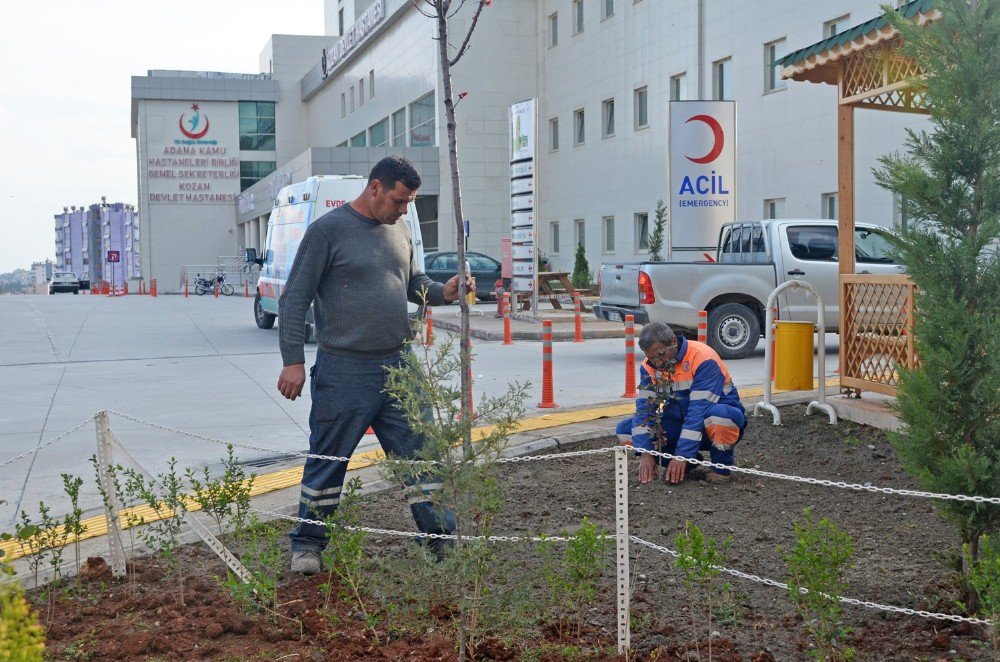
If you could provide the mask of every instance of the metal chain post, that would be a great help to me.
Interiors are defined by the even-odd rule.
[[[122,541],[119,514],[122,508],[114,482],[111,478],[109,469],[112,465],[113,457],[111,446],[111,432],[107,411],[101,411],[94,415],[96,438],[96,452],[98,476],[105,496],[104,511],[106,521],[111,571],[114,577],[126,577],[126,559]]]
[[[629,506],[628,481],[628,447],[619,447],[615,455],[615,469],[616,489],[615,496],[616,518],[617,615],[618,619],[618,654],[627,653],[630,648],[630,588],[629,583],[630,575],[628,510]]]

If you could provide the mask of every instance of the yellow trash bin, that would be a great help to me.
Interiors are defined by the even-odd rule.
[[[814,324],[810,322],[780,321],[776,321],[776,334],[775,388],[782,390],[811,390],[813,385]]]

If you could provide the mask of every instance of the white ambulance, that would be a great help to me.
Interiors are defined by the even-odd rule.
[[[246,249],[246,262],[259,264],[261,268],[254,301],[254,315],[257,326],[262,329],[271,329],[280,313],[278,302],[302,238],[309,224],[335,208],[348,204],[360,195],[367,184],[367,179],[359,176],[336,175],[332,176],[312,176],[302,182],[289,185],[280,190],[269,218],[265,244],[261,256],[252,248]],[[412,201],[402,219],[409,228],[416,263],[422,268],[425,260],[417,211]],[[313,339],[314,312],[310,306],[306,320],[306,341]],[[420,312],[417,304],[409,303],[410,317],[417,316]]]

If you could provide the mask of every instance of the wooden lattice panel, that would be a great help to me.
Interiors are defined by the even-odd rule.
[[[909,368],[916,365],[913,337],[913,284],[906,276],[844,275],[841,279],[841,298],[843,325],[841,331],[841,386],[894,395],[899,376],[898,368]]]
[[[842,103],[858,103],[866,106],[918,111],[924,109],[924,97],[919,89],[914,89],[913,81],[921,76],[923,72],[914,60],[899,53],[900,41],[895,39],[852,54],[844,59],[840,94]]]

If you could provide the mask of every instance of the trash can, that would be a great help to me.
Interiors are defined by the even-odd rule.
[[[810,322],[795,322],[778,320],[776,324],[776,342],[775,387],[781,390],[811,390],[813,386],[813,366],[814,324]]]

